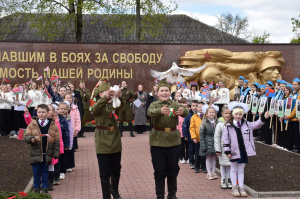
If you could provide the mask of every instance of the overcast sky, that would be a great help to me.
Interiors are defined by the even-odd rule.
[[[293,36],[295,35],[292,31],[291,17],[297,17],[300,13],[300,0],[177,0],[178,8],[173,14],[185,14],[198,19],[198,20],[212,26],[216,24],[218,15],[229,12],[235,15],[238,14],[243,17],[248,17],[249,23],[251,27],[258,35],[262,35],[265,31],[270,34],[270,39],[272,43],[289,43]]]

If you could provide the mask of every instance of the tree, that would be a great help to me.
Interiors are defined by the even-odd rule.
[[[292,22],[292,30],[295,34],[294,38],[292,39],[290,43],[300,43],[300,31],[299,33],[300,27],[300,20],[296,18],[291,18]],[[299,18],[300,16],[300,15],[298,16]]]
[[[156,36],[162,33],[161,32],[162,22],[166,22],[165,16],[173,11],[177,8],[177,4],[171,1],[171,4],[175,6],[172,10],[170,6],[165,5],[159,0],[134,0],[79,0],[2,0],[0,4],[0,10],[1,14],[5,13],[6,19],[4,27],[16,27],[16,25],[30,22],[30,28],[35,29],[39,35],[41,35],[49,41],[53,41],[55,38],[63,36],[65,34],[71,34],[75,33],[76,41],[79,42],[82,40],[82,29],[85,23],[95,24],[99,18],[98,14],[104,14],[103,18],[110,27],[122,28],[127,34],[136,31],[138,41],[141,37],[140,34],[147,32],[152,36]],[[92,21],[84,21],[83,14],[89,14],[94,17]],[[132,20],[123,20],[126,18],[130,18]],[[149,29],[152,27],[157,27],[152,30]],[[131,11],[135,9],[135,13]],[[140,17],[142,13],[144,16]]]
[[[258,35],[254,36],[253,40],[252,38],[252,43],[259,44],[267,44],[271,43],[271,40],[269,40],[270,34],[265,32],[267,31],[265,30],[263,35],[261,36]]]
[[[137,41],[143,40],[147,34],[152,37],[157,37],[162,34],[163,24],[168,22],[166,16],[176,10],[178,6],[175,1],[170,1],[170,5],[164,5],[161,0],[113,0],[112,6],[111,15],[107,16],[110,18],[107,23],[111,23],[111,27],[118,27],[118,28],[126,26],[125,35],[129,36],[130,35],[135,34]]]
[[[222,31],[232,35],[243,39],[247,39],[251,37],[253,35],[253,31],[249,29],[248,17],[241,18],[238,14],[234,16],[230,13],[222,13],[221,15],[216,18],[218,18],[218,22],[217,23],[214,27]]]

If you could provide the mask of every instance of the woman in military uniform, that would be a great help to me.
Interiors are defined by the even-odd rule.
[[[121,199],[118,190],[119,181],[120,177],[121,163],[121,151],[122,149],[120,133],[119,134],[118,124],[115,115],[115,111],[112,105],[112,98],[115,94],[115,91],[109,90],[110,86],[108,83],[103,83],[98,87],[100,99],[93,106],[91,110],[95,119],[96,126],[95,137],[95,145],[99,167],[103,199],[109,199],[111,198],[110,194],[112,194],[114,199]],[[119,92],[117,97],[121,97],[121,92]]]
[[[180,169],[178,165],[179,157],[179,153],[181,141],[181,137],[180,133],[176,128],[178,121],[178,115],[185,117],[188,115],[188,109],[184,107],[176,102],[170,99],[171,92],[169,83],[165,81],[161,81],[158,85],[158,101],[153,102],[148,109],[148,114],[151,118],[153,122],[153,128],[149,136],[149,142],[151,147],[152,165],[153,163],[155,182],[157,199],[163,199],[165,192],[165,179],[167,176],[168,194],[168,199],[176,199],[177,185],[177,177]]]

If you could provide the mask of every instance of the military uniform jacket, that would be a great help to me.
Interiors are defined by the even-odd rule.
[[[122,100],[125,106],[130,106],[131,101],[133,101],[133,99],[137,97],[136,93],[135,95],[134,92],[131,90],[126,89],[128,88],[124,88],[121,90],[122,94]]]
[[[107,154],[119,152],[122,150],[121,139],[118,127],[117,121],[113,115],[113,110],[114,110],[111,103],[108,104],[108,100],[105,95],[97,101],[96,104],[93,105],[91,110],[95,119],[95,122],[96,126],[105,126],[109,127],[114,126],[114,130],[113,131],[105,130],[101,130],[96,128],[95,133],[95,143],[96,153],[103,154]]]
[[[183,106],[174,101],[173,101],[169,99],[168,101],[163,101],[159,100],[152,103],[151,104],[148,109],[148,115],[152,118],[153,126],[157,127],[166,128],[172,128],[177,126],[178,124],[178,117],[177,115],[173,116],[170,116],[161,114],[161,108],[165,106],[166,104],[169,108],[173,108],[175,112],[176,111],[177,111],[179,107],[183,107]],[[149,143],[151,146],[168,147],[177,146],[181,144],[181,136],[179,130],[177,130],[169,132],[159,131],[153,128],[149,136]],[[188,109],[184,107],[184,113],[181,117],[186,117],[188,114]]]
[[[85,93],[82,88],[78,89],[78,90],[80,93],[82,100],[83,105],[83,109],[89,109],[90,104],[90,100],[91,94],[89,90],[90,89],[86,89]]]

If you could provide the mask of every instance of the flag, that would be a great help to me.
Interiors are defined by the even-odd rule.
[[[57,82],[58,80],[58,76],[53,76],[50,78],[51,82]]]
[[[36,78],[36,81],[38,81],[42,79],[42,76],[38,76],[40,77]]]
[[[158,84],[158,80],[156,79],[154,79],[155,84]]]
[[[23,91],[23,87],[19,86],[20,87],[13,88],[12,91],[14,95],[21,94]]]
[[[197,85],[197,83],[195,82],[190,82],[190,85]]]
[[[219,87],[218,83],[217,85],[216,83],[216,89],[220,88]]]
[[[265,94],[266,92],[266,97],[270,98],[275,97],[275,91],[272,89],[266,89]]]
[[[184,87],[186,86],[185,82],[177,82],[177,86]]]
[[[3,81],[8,82],[10,82],[8,79],[4,78]]]
[[[33,102],[30,98],[26,104],[26,105],[29,109],[33,103]]]
[[[45,75],[47,76],[48,75],[49,67],[48,65],[44,70]]]
[[[206,86],[203,88],[202,95],[201,93],[202,98],[210,99],[209,98],[208,86]]]
[[[44,89],[43,95],[49,98],[50,99],[52,99],[52,97],[47,90],[48,89]]]
[[[30,81],[29,81],[24,84],[28,85],[30,84]]]
[[[19,140],[23,140],[25,133],[26,133],[26,129],[24,129],[20,128],[19,131],[17,139]]]
[[[209,89],[213,89],[213,82],[212,82],[208,85],[209,87]]]

